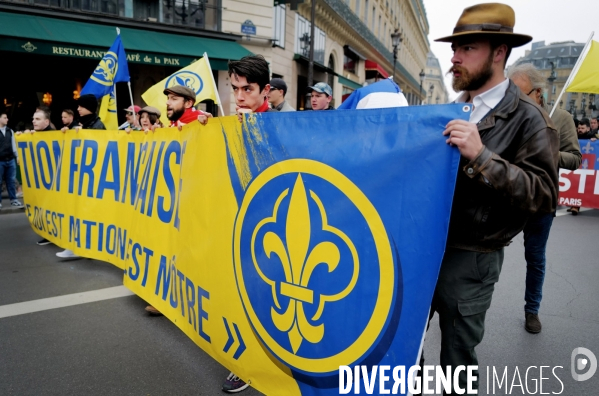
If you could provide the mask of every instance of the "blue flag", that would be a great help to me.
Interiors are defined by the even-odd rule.
[[[81,95],[88,94],[94,94],[99,100],[112,92],[114,84],[118,82],[126,82],[130,81],[127,59],[120,35],[117,35],[117,37],[112,45],[101,60],[81,92]]]
[[[247,317],[262,345],[282,364],[286,366],[303,395],[339,395],[339,367],[366,365],[369,373],[373,365],[395,367],[403,364],[407,370],[416,364],[445,247],[456,177],[460,156],[458,149],[447,144],[442,132],[451,119],[469,119],[470,105],[451,105],[344,111],[250,114],[244,120],[242,133],[225,132],[230,156],[229,170],[239,208],[234,228],[233,249],[236,283]]]

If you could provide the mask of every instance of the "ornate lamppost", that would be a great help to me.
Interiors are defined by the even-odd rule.
[[[393,51],[393,80],[395,80],[395,72],[397,57],[398,50],[400,45],[403,40],[402,35],[399,31],[399,29],[395,29],[394,33],[391,34],[392,43]]]
[[[549,76],[547,79],[549,83],[549,87],[548,102],[551,103],[553,108],[553,104],[550,100],[553,90],[553,84],[557,77],[556,74],[555,68],[555,64],[554,62],[550,62],[551,67],[551,71]]]
[[[419,74],[420,80],[420,89],[419,87],[420,93],[420,105],[422,105],[422,85],[424,81],[425,75],[423,68]]]
[[[429,97],[428,104],[432,104],[432,98],[434,90],[434,84],[430,84],[429,89]]]

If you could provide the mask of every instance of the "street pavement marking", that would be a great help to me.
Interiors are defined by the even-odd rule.
[[[15,316],[25,314],[47,310],[71,306],[93,302],[129,296],[135,294],[124,286],[117,286],[108,288],[66,295],[41,299],[11,304],[0,306],[0,318]]]
[[[556,211],[556,217],[567,215],[571,215],[571,213],[569,212],[567,212],[567,208],[563,208],[565,209],[560,209]],[[581,208],[580,207],[579,212],[590,211],[588,210],[593,210],[593,208]]]

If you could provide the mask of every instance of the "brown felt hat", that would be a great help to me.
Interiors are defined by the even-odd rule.
[[[152,106],[146,106],[138,111],[139,114],[146,113],[153,115],[156,115],[157,117],[161,117],[161,112],[156,108]]]
[[[167,95],[170,93],[179,96],[192,100],[195,102],[196,97],[196,93],[191,89],[185,86],[179,85],[175,85],[165,89],[163,93]]]
[[[434,40],[438,42],[452,42],[465,36],[470,35],[476,35],[491,36],[502,40],[507,45],[511,47],[519,47],[531,41],[533,37],[526,35],[514,33],[513,30],[515,23],[515,12],[510,6],[499,3],[484,3],[465,8],[455,27],[451,36],[444,37]]]

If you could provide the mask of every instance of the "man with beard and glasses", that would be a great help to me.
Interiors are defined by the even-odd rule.
[[[552,223],[555,213],[537,213],[530,218],[523,231],[524,236],[525,258],[527,265],[525,295],[525,328],[528,332],[536,334],[541,332],[542,327],[538,314],[542,297],[542,292],[545,274],[546,262],[546,248]],[[575,127],[572,117],[567,111],[558,108],[553,111],[551,118],[558,132],[560,141],[559,152],[559,168],[575,170],[580,166],[582,157]],[[520,89],[524,93],[535,101],[541,108],[545,108],[543,93],[546,79],[531,63],[524,63],[509,68],[508,76]]]
[[[511,49],[529,43],[533,37],[512,33],[516,15],[511,7],[497,3],[475,5],[465,9],[458,21],[452,35],[435,40],[451,43],[454,54],[452,60],[453,87],[457,91],[463,91],[456,102],[469,104],[474,107],[469,121],[459,120],[449,121],[443,133],[447,138],[446,143],[459,148],[461,157],[454,195],[446,248],[431,305],[431,318],[437,311],[442,335],[440,365],[449,368],[452,378],[459,378],[445,393],[453,392],[457,388],[466,389],[467,379],[466,370],[455,370],[459,366],[479,366],[475,348],[483,339],[486,311],[490,308],[495,283],[499,280],[503,259],[503,249],[523,228],[530,216],[536,213],[552,213],[556,207],[558,192],[558,136],[550,120],[537,105],[504,76],[504,68]],[[474,370],[473,388],[478,389],[478,371]]]

